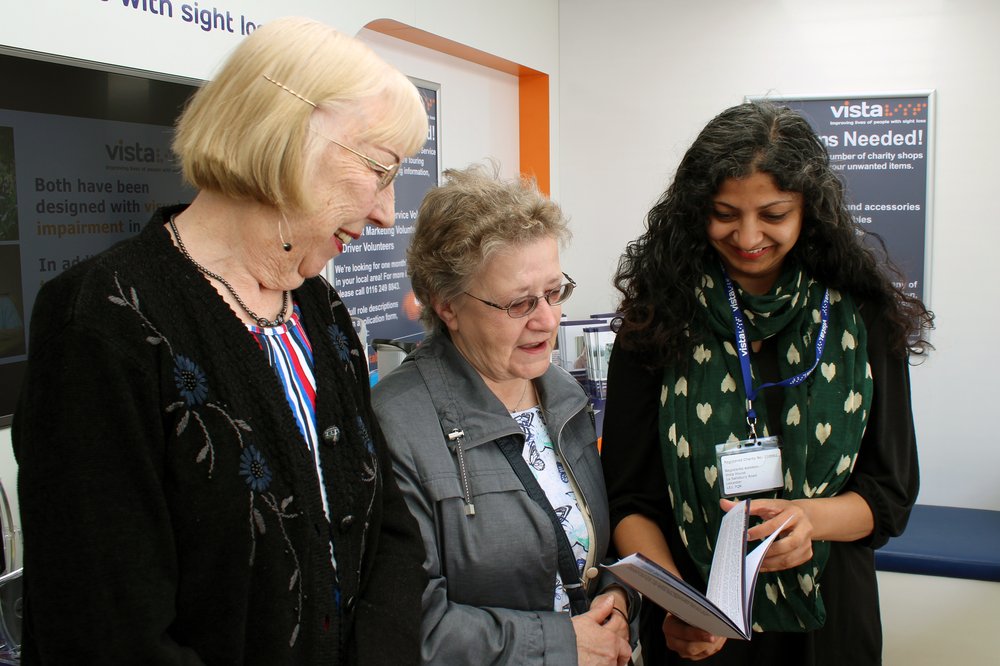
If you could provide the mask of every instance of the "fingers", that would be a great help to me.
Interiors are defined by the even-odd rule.
[[[720,505],[723,511],[726,512],[730,511],[737,503],[737,502],[723,498],[720,501]]]
[[[798,503],[786,500],[753,500],[751,504],[750,514],[762,518],[763,522],[755,526],[748,531],[748,539],[752,541],[761,540],[780,528],[782,529],[782,540],[795,533],[800,538],[812,540],[813,526],[808,515]]]
[[[749,541],[763,540],[780,528],[782,533],[771,545],[762,562],[761,571],[768,572],[787,570],[808,562],[813,556],[812,542],[814,527],[809,517],[800,504],[789,500],[773,499],[755,499],[750,502],[749,514],[764,519],[761,523],[748,530],[747,536]],[[737,503],[724,499],[720,499],[720,507],[725,511],[729,510]]]
[[[787,538],[783,538],[774,542],[762,561],[761,570],[765,572],[780,571],[793,568],[809,561],[813,557],[812,541]]]
[[[614,613],[614,597],[606,593],[596,596],[591,603],[590,608],[583,616],[588,616],[599,624],[604,624],[609,621]]]
[[[679,618],[672,614],[668,613],[662,627],[663,632],[668,641],[672,639],[685,642],[711,642],[715,637],[708,632],[688,624]]]
[[[748,530],[748,541],[757,541],[766,538],[780,528],[781,532],[778,538],[771,545],[762,562],[761,570],[766,572],[786,570],[809,561],[813,557],[812,540],[814,528],[808,515],[798,503],[786,500],[770,499],[752,500],[749,514],[761,517],[763,522]]]
[[[714,636],[710,633],[687,624],[672,614],[668,614],[663,624],[663,631],[666,641],[667,647],[686,659],[697,661],[708,657],[719,651],[725,642],[726,638]]]
[[[631,651],[627,642],[609,628],[615,622],[614,618],[603,627],[601,622],[594,621],[596,617],[601,617],[600,613],[595,614],[592,607],[591,611],[571,618],[577,642],[578,663],[582,666],[611,666],[616,664],[622,666],[627,663],[631,655]],[[595,605],[604,606],[605,602],[595,599]]]
[[[624,640],[620,640],[618,644],[618,649],[617,666],[626,666],[629,662],[632,656],[632,651],[628,642]]]
[[[627,605],[624,593],[618,588],[611,588],[610,590],[595,597],[591,604],[591,611],[597,605],[599,614],[603,612],[605,598],[610,598],[611,606],[605,619],[601,621],[603,626],[627,642],[630,638],[630,629],[628,623]]]
[[[610,616],[608,620],[603,625],[604,628],[610,631],[623,640],[627,642],[630,637],[630,629],[625,617],[622,613],[615,611]]]

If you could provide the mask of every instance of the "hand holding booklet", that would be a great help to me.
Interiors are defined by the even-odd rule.
[[[639,553],[632,554],[605,568],[617,578],[683,621],[717,636],[749,640],[751,635],[751,613],[755,586],[764,555],[785,525],[781,526],[747,555],[747,531],[749,527],[749,499],[736,504],[722,519],[713,557],[706,593],[702,593],[687,583]]]

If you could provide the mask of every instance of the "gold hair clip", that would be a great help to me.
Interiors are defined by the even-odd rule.
[[[315,108],[318,108],[316,104],[310,100],[278,81],[272,78],[266,74],[262,74],[263,78],[270,82],[304,102]]]

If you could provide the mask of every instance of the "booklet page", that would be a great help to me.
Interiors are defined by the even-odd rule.
[[[724,515],[720,526],[705,595],[728,616],[736,626],[746,628],[748,624],[745,617],[745,560],[744,560],[747,517],[747,503],[744,501],[737,504]]]

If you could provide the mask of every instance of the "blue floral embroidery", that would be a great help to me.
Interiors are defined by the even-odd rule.
[[[357,418],[357,424],[358,432],[366,448],[369,453],[374,453],[374,446],[365,422],[360,415]]]
[[[341,361],[347,363],[350,358],[350,345],[348,336],[335,324],[331,324],[328,329],[329,334],[337,351]]]
[[[116,274],[114,280],[117,292],[106,297],[112,304],[132,310],[149,332],[145,341],[154,346],[164,345],[174,362],[174,381],[181,398],[165,407],[167,413],[178,413],[174,434],[179,438],[190,428],[200,430],[204,443],[194,459],[198,465],[208,460],[208,478],[212,477],[216,459],[216,445],[205,419],[214,416],[221,417],[228,425],[241,451],[238,474],[244,478],[251,491],[250,516],[250,536],[251,544],[248,565],[254,567],[258,534],[262,536],[268,533],[267,521],[261,504],[275,517],[292,563],[288,589],[297,595],[295,624],[290,633],[289,646],[295,646],[301,625],[304,592],[298,553],[285,526],[285,521],[299,518],[300,514],[293,507],[295,497],[290,495],[280,500],[272,492],[266,493],[274,476],[267,462],[258,450],[244,440],[244,433],[254,432],[249,423],[231,415],[225,405],[207,400],[209,391],[206,374],[199,365],[188,357],[176,354],[171,343],[143,313],[139,305],[139,296],[135,288],[124,289]]]
[[[197,364],[185,356],[175,356],[174,377],[175,383],[181,395],[189,407],[203,403],[208,393],[205,374]]]
[[[243,451],[240,458],[240,463],[239,474],[244,477],[247,483],[254,492],[262,492],[268,489],[272,476],[272,472],[261,454],[254,446],[249,445]]]

